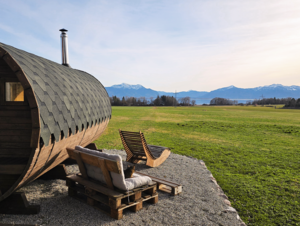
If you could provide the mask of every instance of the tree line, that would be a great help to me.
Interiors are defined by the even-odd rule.
[[[275,98],[265,98],[257,100],[247,102],[247,104],[258,105],[275,104],[288,104],[293,98],[287,97],[289,98],[277,98],[273,97]]]
[[[250,104],[257,105],[277,104],[284,104],[284,107],[289,108],[300,108],[300,98],[297,99],[289,97],[287,98],[277,98],[273,97],[275,98],[264,98],[260,100],[255,100],[250,103]]]
[[[142,97],[137,98],[133,97],[122,97],[121,99],[116,96],[110,97],[110,101],[112,106],[193,106],[197,103],[189,97],[184,97],[176,99],[172,96],[168,96],[164,95],[160,96],[158,95],[155,99],[152,97],[148,98]],[[246,102],[246,105],[257,105],[284,104],[284,107],[293,108],[300,108],[300,98],[297,99],[289,97],[287,98],[277,98],[265,98],[257,100],[250,101],[250,100]],[[236,100],[232,100],[224,98],[216,97],[210,101],[210,105],[245,105],[242,103],[240,103]]]
[[[291,98],[288,103],[286,103],[284,107],[291,108],[300,108],[300,98],[299,98],[296,100],[295,98]]]
[[[234,105],[238,104],[238,101],[236,100],[232,100],[224,98],[216,97],[214,98],[210,101],[210,105]]]
[[[300,98],[296,100],[297,99],[289,97],[287,98],[277,98],[273,97],[275,98],[265,98],[257,100],[258,99],[256,99],[252,101],[250,100],[246,102],[246,105],[257,105],[284,104],[286,108],[287,107],[300,107]],[[210,105],[245,105],[242,103],[238,103],[238,101],[236,100],[232,100],[224,98],[216,97],[217,98],[213,98],[210,102]]]
[[[164,95],[160,96],[158,95],[155,99],[152,97],[148,98],[142,97],[137,98],[133,97],[122,97],[122,99],[121,99],[116,96],[114,96],[110,97],[110,101],[112,106],[193,106],[197,103],[196,102],[195,100],[191,100],[190,97],[188,97],[178,98],[178,100],[172,96],[168,96]]]

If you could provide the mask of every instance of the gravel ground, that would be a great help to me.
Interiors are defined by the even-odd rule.
[[[136,165],[136,170],[145,173],[179,183],[183,185],[183,191],[180,195],[174,196],[159,191],[159,199],[158,203],[154,205],[143,203],[143,209],[136,213],[130,211],[126,209],[123,212],[123,219],[116,220],[97,210],[72,198],[67,196],[67,188],[63,180],[38,180],[19,190],[25,192],[28,200],[30,204],[38,204],[42,207],[40,213],[35,215],[8,215],[0,214],[0,223],[48,225],[81,226],[87,225],[91,226],[98,225],[194,225],[241,226],[245,225],[241,220],[235,209],[230,206],[230,203],[208,169],[206,167],[203,161],[188,157],[175,154],[171,154],[167,160],[160,166],[156,168],[151,168],[142,163]],[[104,150],[104,152],[115,154],[120,154],[125,161],[125,151],[115,150]],[[67,166],[68,171],[73,173],[78,171],[77,165]],[[130,163],[124,162],[125,168]]]

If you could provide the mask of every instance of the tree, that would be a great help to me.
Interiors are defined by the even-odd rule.
[[[210,101],[210,105],[234,105],[232,104],[237,103],[237,101],[233,101],[228,99],[217,97],[215,98],[214,98]]]
[[[190,104],[190,97],[182,97],[184,98],[180,98],[180,105],[185,106],[189,106]]]
[[[121,104],[121,102],[119,98],[115,96],[111,96],[113,97],[110,97],[110,101],[112,106],[120,106]]]
[[[160,106],[161,104],[161,100],[159,96],[159,94],[156,99],[154,101],[154,105],[156,106]]]
[[[166,105],[167,97],[168,96],[162,95],[161,97],[161,101],[162,105]]]
[[[122,106],[126,106],[127,104],[127,103],[124,96],[123,95],[122,102]]]

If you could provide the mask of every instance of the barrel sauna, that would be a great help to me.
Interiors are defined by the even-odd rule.
[[[111,107],[108,95],[102,84],[94,77],[88,73],[65,66],[5,44],[0,43],[0,202],[6,198],[19,188],[29,183],[56,166],[68,158],[66,147],[73,148],[77,145],[85,146],[97,139],[104,131],[111,117]]]

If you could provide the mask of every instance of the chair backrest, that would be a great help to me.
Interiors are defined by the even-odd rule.
[[[121,161],[110,159],[108,154],[104,153],[95,153],[98,151],[89,150],[89,152],[86,152],[83,147],[81,150],[78,150],[67,148],[67,151],[69,155],[69,157],[77,161],[80,171],[83,177],[87,179],[91,177],[94,179],[98,179],[99,181],[99,178],[93,178],[93,175],[88,175],[89,171],[94,172],[96,167],[97,168],[101,169],[104,178],[102,180],[100,177],[100,181],[107,184],[107,186],[113,189],[114,187],[113,183],[111,179],[111,175],[110,172],[120,175],[119,177],[124,180],[123,176],[124,178],[122,163],[119,162]],[[99,170],[95,175],[99,176]],[[99,156],[99,155],[103,155],[104,156]],[[93,167],[95,168],[90,168]]]
[[[146,156],[145,152],[144,154],[143,144],[141,139],[140,132],[135,132],[123,131],[119,129],[120,136],[123,144],[124,148],[128,148],[134,155]]]
[[[147,143],[143,133],[140,131],[141,132],[136,132],[122,131],[120,128],[119,130],[120,135],[124,148],[125,148],[129,149],[134,155],[146,156],[146,154],[145,152],[153,158],[155,158],[149,149],[147,145]]]
[[[148,146],[145,138],[143,133],[140,131],[140,137],[144,150],[144,152],[148,152],[146,153],[152,157],[150,158],[155,158],[150,150]]]

